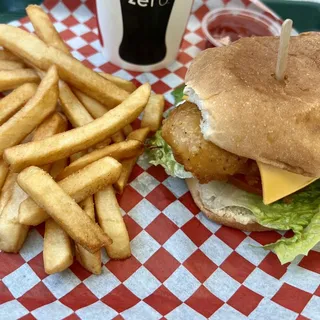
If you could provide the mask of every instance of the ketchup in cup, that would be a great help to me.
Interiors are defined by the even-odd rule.
[[[258,36],[276,36],[280,35],[281,27],[278,23],[259,13],[250,10],[242,9],[217,9],[209,12],[204,18],[202,24],[202,28],[208,40],[207,43],[207,47],[220,46],[225,46],[243,37]]]

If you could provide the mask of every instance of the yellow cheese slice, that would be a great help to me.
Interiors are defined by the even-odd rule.
[[[318,178],[307,177],[287,171],[259,162],[257,162],[260,172],[262,182],[263,196],[263,200],[264,204],[270,204],[303,188],[310,184],[318,179]]]

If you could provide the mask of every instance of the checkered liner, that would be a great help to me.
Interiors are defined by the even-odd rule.
[[[247,233],[221,226],[207,220],[194,203],[183,181],[167,176],[161,168],[150,166],[143,155],[134,170],[130,181],[119,201],[130,236],[133,256],[125,261],[112,261],[103,253],[103,270],[100,276],[91,275],[76,262],[66,272],[47,276],[44,271],[42,255],[44,226],[32,230],[19,255],[0,253],[0,319],[136,319],[140,320],[165,319],[246,319],[320,319],[320,245],[309,253],[308,257],[298,258],[293,263],[281,266],[275,255],[257,247],[277,240],[281,236],[278,232]],[[100,52],[100,45],[98,40],[94,1],[77,0],[67,1],[47,0],[44,6],[50,13],[57,29],[72,51],[73,55],[87,66],[96,70],[112,73],[139,84],[147,81],[151,83],[154,91],[165,94],[167,110],[173,101],[170,91],[182,83],[188,66],[197,53],[207,46],[200,27],[200,21],[209,9],[225,6],[247,7],[262,12],[267,10],[248,0],[227,0],[195,1],[193,10],[177,61],[167,68],[151,73],[140,73],[125,71],[106,61]],[[26,18],[10,24],[32,31],[32,24]]]

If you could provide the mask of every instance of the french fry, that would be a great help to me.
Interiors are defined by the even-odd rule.
[[[40,39],[33,34],[26,32],[28,31],[21,32],[22,30],[12,26],[1,24],[0,27],[0,45],[4,47],[4,49],[10,52],[21,60],[29,63],[45,71],[49,66],[44,57],[48,48]],[[24,44],[21,42],[25,42]]]
[[[143,118],[142,116],[141,127],[143,128],[148,126],[151,132],[155,132],[161,127],[163,111],[164,109],[164,103],[165,103],[163,95],[159,94],[151,94],[147,105],[144,111]]]
[[[92,116],[95,119],[102,117],[108,110],[103,105],[91,98],[81,92],[81,91],[74,89],[74,91],[77,96],[82,103]],[[111,137],[113,142],[115,143],[120,142],[125,140],[124,134],[123,134],[122,130],[119,130],[119,131],[112,135]],[[105,144],[105,142],[102,143]],[[98,147],[99,149],[99,144]]]
[[[79,127],[91,122],[94,120],[91,116],[87,110],[81,103],[66,83],[60,80],[59,85],[59,98],[61,105],[63,111],[73,126],[74,127]]]
[[[110,109],[96,100],[90,97],[84,93],[77,89],[72,88],[74,93],[86,109],[90,113],[92,117],[97,118],[101,117],[104,114]]]
[[[58,113],[54,113],[54,114],[45,119],[37,128],[34,133],[32,140],[33,141],[39,141],[56,134],[59,133],[66,131],[67,129],[68,124],[66,119],[62,114]],[[53,164],[51,163],[41,166],[41,168],[47,172],[49,172],[50,171]]]
[[[0,249],[6,252],[18,252],[23,244],[27,235],[29,228],[29,226],[24,225],[19,222],[19,205],[27,198],[27,194],[23,191],[17,183],[16,180],[17,175],[14,173],[10,173],[5,184],[1,197],[2,197],[1,204],[2,213],[0,217]],[[54,114],[54,115],[45,120],[35,131],[32,140],[40,140],[66,128],[66,122],[64,117],[58,114]]]
[[[0,70],[12,70],[23,69],[25,66],[22,62],[6,60],[0,60]]]
[[[83,105],[81,100],[77,98],[77,97],[74,93],[66,83],[61,80],[59,84],[60,91],[59,95],[62,109],[67,116],[69,120],[75,128],[82,126],[93,121],[94,119],[87,110],[85,106]],[[109,138],[101,142],[101,145],[106,145],[110,144],[111,140]],[[86,95],[81,93],[86,98],[94,101],[99,104],[100,103]],[[95,147],[96,147],[100,144],[98,143]]]
[[[9,168],[7,164],[2,160],[1,160],[0,164],[2,169],[0,170],[2,173],[1,179],[5,179],[0,193],[0,217],[4,207],[6,206],[7,202],[11,199],[12,195],[13,187],[16,182],[16,180],[17,174],[9,171]]]
[[[72,245],[71,240],[66,232],[52,219],[48,219],[45,224],[44,243],[43,253],[44,269],[47,274],[52,274],[63,271],[69,267],[73,262],[73,256]]]
[[[59,105],[64,113],[67,117],[71,124],[75,127],[81,126],[90,122],[94,120],[86,109],[77,98],[73,93],[70,88],[65,82],[60,80],[59,83],[59,97],[60,103]],[[43,79],[46,74],[47,73],[41,70],[36,67],[34,67],[39,76]]]
[[[69,267],[73,262],[73,245],[69,237],[66,233],[53,219],[50,218],[45,221],[44,247],[43,254],[44,267],[46,273],[51,274],[62,271]],[[66,165],[66,159],[58,161],[52,167],[50,171],[50,175],[54,178],[63,170]]]
[[[21,189],[16,182],[17,174],[12,172],[9,172],[6,179],[1,191],[0,202],[0,250],[7,252],[18,252],[23,244],[25,240],[29,230],[29,226],[24,226],[19,223],[17,214],[20,202],[24,200],[26,195]]]
[[[34,208],[35,210],[39,210],[39,208],[37,204],[29,197],[27,199],[20,204],[19,211],[19,222],[23,224],[24,220],[24,216],[27,222],[29,211],[27,210],[31,210]],[[67,166],[68,160],[69,159],[62,159],[58,161],[52,164],[51,163],[51,168],[49,167],[45,168],[47,172],[50,170],[50,175],[55,179],[57,175],[63,171],[63,169]],[[45,212],[47,219],[49,216]],[[26,225],[32,225],[31,223],[27,223]],[[26,203],[23,206],[22,203]],[[21,212],[21,206],[23,207]],[[29,218],[32,219],[32,218],[33,217]],[[46,219],[42,220],[45,221],[45,220]]]
[[[16,181],[16,178],[17,174],[15,173],[9,172],[7,175],[6,179],[1,191],[0,196],[0,218],[4,208],[8,202],[11,198],[12,197],[12,193],[13,187]]]
[[[67,167],[58,175],[57,180],[62,180],[69,176],[73,173],[79,170],[84,168],[90,164],[94,162],[107,156],[115,159],[119,161],[126,158],[130,158],[139,155],[143,152],[144,148],[143,144],[141,142],[133,140],[121,142],[119,143],[113,144],[102,149],[99,149],[91,152],[74,161]]]
[[[125,137],[122,131],[123,130],[119,130],[119,131],[112,135],[111,138],[114,143],[118,143],[124,141],[125,139]]]
[[[133,130],[132,126],[129,124],[127,125],[122,129],[125,136],[127,137]]]
[[[130,93],[131,93],[136,90],[136,86],[130,81],[124,79],[107,73],[102,72],[98,74],[102,75],[101,76],[117,85],[119,87]]]
[[[34,69],[38,75],[41,80],[45,77],[46,73],[46,72],[38,68],[30,63],[28,64],[27,62],[28,67],[30,67]]]
[[[49,45],[57,48],[66,53],[69,53],[69,50],[67,46],[64,42],[60,37],[60,36],[54,27],[49,17],[43,10],[40,6],[34,5],[29,5],[26,9],[27,14],[35,30],[35,32],[40,39]]]
[[[46,274],[51,274],[62,271],[69,267],[73,262],[73,253],[71,240],[64,230],[59,227],[54,220],[50,218],[45,223],[44,245],[43,254],[44,266]],[[67,159],[62,159],[51,165],[50,175],[54,178],[62,171],[67,164]]]
[[[70,55],[68,48],[55,29],[48,15],[43,11],[41,7],[34,5],[29,5],[26,9],[28,15],[35,29],[35,31],[39,38],[48,44]],[[76,97],[66,83],[62,81],[59,81],[59,97],[61,104],[62,109],[65,114],[70,122],[75,127],[81,126],[92,121],[93,119],[88,112]],[[37,69],[37,73],[43,77],[45,73],[37,68],[33,65]]]
[[[73,153],[70,157],[70,161],[71,163],[77,160],[85,155],[86,155],[87,152],[85,151],[82,151],[78,152],[74,154]]]
[[[94,195],[90,196],[78,204],[81,206],[81,207],[92,220],[95,221],[95,210],[94,205],[93,196]]]
[[[104,115],[109,109],[103,105],[99,102],[78,90],[77,89],[73,89],[73,91],[77,97],[92,116],[95,120],[96,119]],[[112,141],[116,143],[117,142],[124,141],[125,139],[123,134],[121,130],[112,135]],[[98,144],[94,147],[100,149],[101,148],[111,143],[109,141],[107,138],[107,140],[102,142],[102,144]]]
[[[51,165],[50,174],[54,179],[61,173],[68,164],[68,158],[64,158],[64,159],[59,160],[55,162]]]
[[[75,98],[68,85],[65,82],[60,88],[60,102],[62,99],[62,105],[66,108],[65,112],[68,118],[75,128],[76,127],[81,126],[93,120],[92,118],[88,117],[88,112],[95,118],[99,117],[109,110],[109,108],[107,108],[99,102],[77,89],[73,89],[74,93],[78,99]],[[35,29],[35,31],[39,38],[48,45],[56,48],[71,56],[72,56],[68,48],[53,25],[49,17],[40,6],[34,5],[29,5],[26,10],[29,17]]]
[[[113,158],[109,157],[105,157],[89,165],[59,182],[60,187],[68,193],[77,203],[81,201],[100,190],[107,185],[112,184],[112,181],[116,181],[119,176],[121,172],[121,164]]]
[[[3,50],[0,50],[0,60],[5,60],[21,62],[20,58],[19,58],[15,55],[9,51],[5,49],[1,49]]]
[[[19,110],[35,93],[37,88],[37,85],[33,83],[26,83],[17,88],[9,94],[2,99],[0,101],[0,125],[1,125],[5,122]]]
[[[94,120],[89,113],[73,93],[70,88],[65,82],[60,80],[59,83],[59,97],[60,103],[59,105],[64,113],[67,117],[70,122],[74,127],[78,127],[88,123]],[[41,70],[36,67],[34,67],[42,80],[47,73]]]
[[[108,187],[101,191],[95,194],[94,197],[97,215],[99,226],[113,239],[113,243],[105,246],[108,256],[112,259],[125,259],[131,256],[130,241],[126,226],[122,217],[120,209],[112,186],[108,186]]]
[[[0,44],[31,64],[43,70],[48,70],[54,63],[58,69],[60,78],[73,86],[104,104],[111,107],[115,107],[127,98],[129,93],[85,66],[79,61],[65,53],[54,47],[49,47],[42,41],[33,35],[21,29],[12,26],[0,24]]]
[[[99,143],[98,143],[93,147],[96,149],[102,149],[106,147],[107,146],[109,146],[112,141],[110,138],[108,138],[103,141]]]
[[[121,175],[119,179],[114,185],[114,189],[115,189],[117,193],[122,194],[124,189],[126,186],[129,178],[134,167],[136,163],[138,158],[136,156],[135,158],[127,159],[122,161],[123,170]]]
[[[3,154],[5,149],[19,143],[39,124],[51,113],[53,112],[56,106],[58,95],[58,76],[56,68],[53,66],[48,72],[46,76],[42,81],[33,97],[28,101],[26,105],[11,118],[0,127],[0,155]]]
[[[94,274],[100,274],[101,272],[101,252],[100,250],[92,254],[80,245],[76,244],[75,248],[76,258],[83,267],[90,272]],[[94,221],[95,221],[95,214],[93,198],[92,196],[91,196],[79,204],[81,207],[87,215]]]
[[[4,184],[9,171],[9,167],[8,166],[4,161],[2,158],[0,161],[0,193],[1,191],[1,190]],[[1,210],[0,213],[1,215]]]
[[[31,165],[41,165],[53,162],[71,155],[79,151],[84,150],[102,141],[121,129],[126,125],[132,122],[143,110],[148,100],[150,93],[150,85],[147,83],[141,86],[122,103],[120,105],[106,113],[103,117],[99,118],[84,126],[70,130],[64,133],[58,134],[53,137],[37,142],[32,142],[6,149],[4,153],[4,160],[9,164],[11,170],[18,172]]]
[[[80,207],[52,178],[49,174],[37,167],[32,166],[23,170],[20,174],[18,174],[17,180],[21,188],[35,200],[37,204],[46,210],[55,221],[73,240],[81,245],[89,251],[93,253],[95,252],[105,245],[113,243],[108,235],[102,231],[103,230],[89,218]]]
[[[138,159],[138,155],[134,157],[129,159],[122,160],[122,171],[120,177],[116,183],[115,182],[114,187],[118,194],[119,192],[121,195],[127,183],[133,169]],[[137,140],[141,142],[142,143],[144,143],[149,133],[149,128],[142,128],[136,130],[129,134],[127,138],[129,141],[132,140]]]
[[[114,158],[106,157],[87,166],[59,182],[59,187],[63,189],[67,194],[77,202],[80,202],[95,193],[102,189],[106,186],[115,182],[119,178],[122,166]],[[19,222],[28,225],[37,225],[49,218],[48,213],[40,207],[31,198],[27,198],[21,205],[19,209]]]
[[[140,128],[138,129],[133,131],[128,135],[127,140],[127,141],[134,140],[138,141],[142,143],[144,143],[149,134],[150,130],[149,128]]]
[[[33,135],[32,141],[39,141],[51,136],[52,136],[58,133],[64,132],[67,128],[67,122],[65,118],[62,114],[58,113],[53,114],[47,118],[38,126]]]
[[[19,223],[18,218],[18,212],[20,203],[25,200],[27,196],[23,190],[19,186],[16,182],[13,182],[12,187],[10,191],[10,198],[6,203],[2,211],[0,218],[0,250],[7,252],[18,252],[22,246],[25,240],[29,230],[29,226],[24,225]]]
[[[95,274],[101,274],[101,250],[98,251],[93,254],[88,251],[80,245],[76,243],[75,248],[76,258],[83,267],[89,271]],[[90,196],[78,204],[81,205],[80,206],[89,217],[95,222],[95,212],[94,207],[93,196]],[[83,152],[78,152],[70,157],[71,162],[75,161],[80,158],[86,153]]]
[[[80,91],[74,88],[74,92],[78,98],[95,120],[96,119],[102,117],[108,110],[108,109],[98,102]],[[113,142],[117,143],[125,140],[124,134],[123,134],[122,130],[119,130],[119,131],[112,135],[111,137]]]
[[[37,73],[32,69],[20,69],[16,70],[0,70],[0,92],[8,90],[14,89],[25,83],[39,83],[40,79]]]

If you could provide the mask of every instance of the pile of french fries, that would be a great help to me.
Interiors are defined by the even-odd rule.
[[[63,271],[73,263],[74,255],[84,268],[95,274],[101,273],[101,248],[105,248],[110,259],[125,259],[131,256],[129,236],[114,192],[122,193],[137,160],[144,150],[144,143],[149,133],[157,130],[161,124],[164,102],[163,96],[151,93],[150,85],[146,83],[137,88],[129,81],[107,74],[94,72],[72,57],[66,45],[58,34],[46,13],[39,6],[29,5],[26,10],[35,30],[35,35],[9,25],[0,25],[0,80],[0,91],[8,93],[0,101],[0,251],[18,253],[27,237],[30,227],[45,223],[43,259],[46,273],[50,274]],[[143,111],[141,127],[133,131],[131,124]]]

